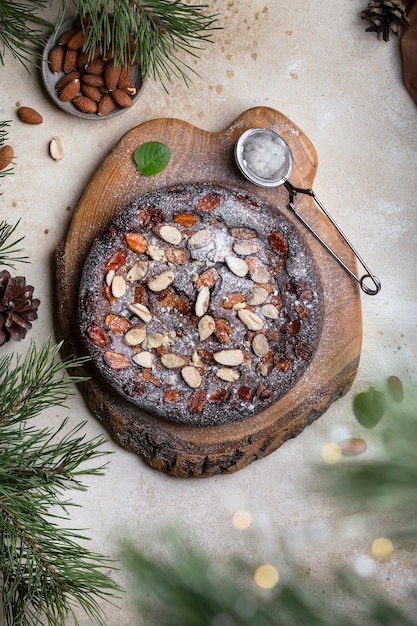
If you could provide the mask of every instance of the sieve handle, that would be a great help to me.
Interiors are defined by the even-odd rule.
[[[294,187],[287,179],[284,184],[288,191],[290,196],[289,207],[297,217],[310,232],[353,279],[359,284],[362,291],[368,295],[376,295],[381,289],[381,283],[377,277],[372,273],[354,247],[319,200],[313,190]],[[305,194],[313,198],[316,203],[323,213],[336,229],[355,256],[366,272],[363,276],[358,277],[330,247],[312,227],[308,223],[296,209],[294,200],[298,193]],[[370,287],[367,281],[374,285]]]

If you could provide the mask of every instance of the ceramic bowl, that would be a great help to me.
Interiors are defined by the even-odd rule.
[[[45,46],[42,58],[41,67],[41,75],[46,90],[53,102],[63,111],[79,118],[96,121],[100,121],[118,116],[125,112],[130,110],[131,107],[120,107],[118,106],[106,115],[99,115],[96,113],[86,113],[77,109],[71,101],[67,102],[62,102],[55,87],[57,83],[64,75],[63,71],[54,75],[49,66],[48,59],[50,50],[61,35],[73,28],[77,21],[75,16],[64,21],[58,32],[51,35]],[[145,83],[142,78],[139,64],[132,65],[131,78],[136,89],[136,94],[131,98],[134,105],[142,94],[145,86]]]

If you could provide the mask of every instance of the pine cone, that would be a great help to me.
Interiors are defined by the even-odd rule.
[[[12,338],[17,341],[22,340],[26,335],[27,331],[32,328],[32,322],[38,318],[37,310],[40,303],[40,299],[34,299],[33,296],[34,287],[27,285],[24,277],[12,277],[7,270],[0,271],[0,346],[7,342]]]
[[[371,0],[368,4],[367,8],[361,14],[361,18],[371,23],[370,27],[366,28],[366,32],[377,32],[377,39],[381,39],[381,33],[385,42],[389,41],[390,30],[396,36],[398,36],[400,26],[409,22],[406,12],[406,6],[399,0]]]

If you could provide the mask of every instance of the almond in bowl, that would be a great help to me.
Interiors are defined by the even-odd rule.
[[[93,58],[89,58],[83,49],[85,36],[78,18],[74,17],[65,21],[57,34],[50,37],[45,47],[41,69],[42,80],[49,95],[56,105],[64,111],[79,118],[94,120],[101,120],[117,116],[130,109],[142,94],[144,87],[140,66],[136,63],[124,66],[115,64],[114,59],[97,50]]]

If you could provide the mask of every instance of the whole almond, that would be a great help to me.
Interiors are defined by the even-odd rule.
[[[88,74],[97,75],[102,75],[105,67],[106,63],[102,58],[98,58],[85,65],[85,69]]]
[[[64,102],[68,102],[72,100],[79,93],[80,85],[80,79],[74,79],[64,86],[59,93],[59,97],[60,101]]]
[[[84,44],[85,38],[85,33],[81,29],[73,35],[69,40],[67,44],[68,49],[73,50],[81,50]]]
[[[101,101],[102,95],[98,87],[95,87],[88,85],[83,84],[81,89],[84,95],[89,98],[95,102],[99,103]]]
[[[59,91],[66,85],[73,80],[78,79],[80,79],[81,73],[77,70],[74,71],[63,75],[58,81],[55,86],[56,90]]]
[[[262,329],[264,324],[261,318],[252,311],[248,309],[242,309],[237,312],[238,316],[242,322],[249,330],[258,331]]]
[[[97,112],[97,105],[94,101],[90,99],[85,96],[76,96],[72,101],[75,107],[82,112],[90,114]]]
[[[132,96],[136,95],[137,91],[136,87],[131,79],[128,79],[130,80],[120,83],[120,80],[117,87],[121,89],[121,90],[125,92],[127,95]]]
[[[132,106],[133,102],[130,96],[128,96],[125,92],[118,88],[111,90],[112,99],[113,98],[117,105],[123,108],[127,108]]]
[[[89,74],[83,74],[81,77],[81,82],[84,84],[97,87],[101,87],[104,85],[104,81],[103,76],[99,75]]]
[[[63,63],[63,69],[64,73],[68,73],[73,71],[77,69],[77,51],[75,50],[71,50],[67,48],[65,52]]]
[[[65,53],[65,49],[61,46],[56,45],[52,47],[49,53],[48,57],[48,61],[50,69],[54,74],[59,74],[62,70],[64,57]]]
[[[41,115],[34,109],[30,107],[22,106],[17,110],[17,114],[20,120],[25,123],[33,125],[37,125],[42,123],[43,119]]]
[[[353,437],[342,441],[338,444],[343,455],[350,456],[356,456],[364,453],[367,449],[367,444],[365,440],[361,438]]]
[[[72,28],[64,33],[58,37],[57,42],[57,44],[61,46],[65,46],[72,37],[77,33],[79,29],[77,28]]]
[[[4,170],[7,167],[11,164],[13,159],[14,153],[13,147],[9,145],[5,145],[0,148],[0,171]]]
[[[115,65],[113,60],[106,62],[103,73],[105,85],[109,91],[114,90],[117,86],[119,79],[121,73],[122,67],[121,65]]]

